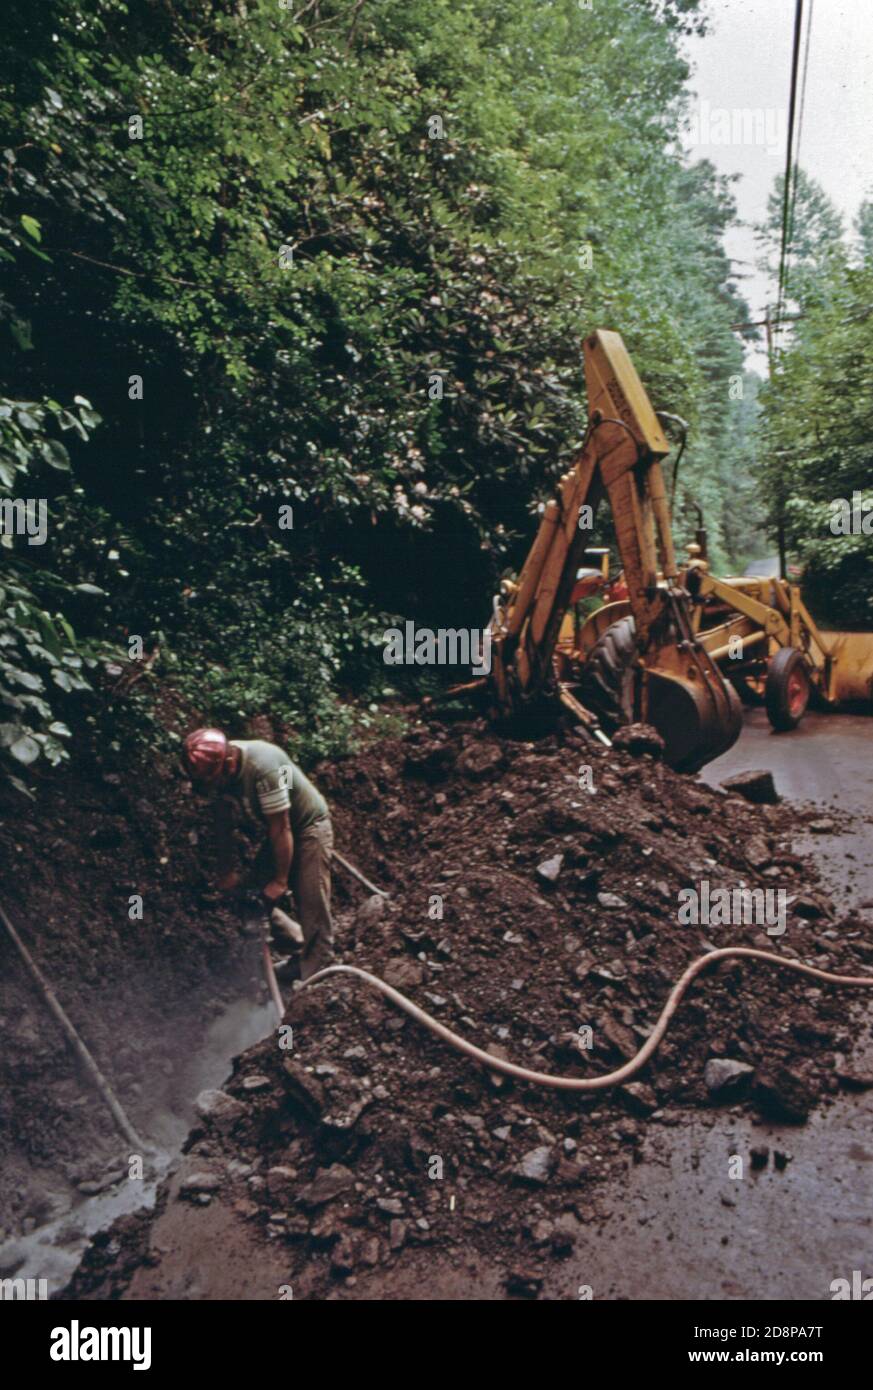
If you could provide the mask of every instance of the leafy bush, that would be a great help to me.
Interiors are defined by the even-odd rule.
[[[79,642],[69,621],[57,607],[52,612],[46,604],[63,604],[71,592],[91,592],[94,585],[66,583],[56,575],[37,566],[33,557],[48,540],[48,498],[39,497],[46,468],[64,474],[71,468],[67,450],[51,430],[72,431],[86,441],[89,429],[100,421],[87,400],[77,397],[73,411],[64,408],[54,401],[36,402],[0,398],[0,508],[3,512],[3,528],[0,540],[5,561],[0,577],[0,703],[4,716],[0,726],[0,745],[7,769],[12,765],[28,766],[42,756],[54,764],[67,756],[63,741],[71,736],[68,726],[57,717],[65,697],[92,689],[84,671],[95,667],[104,645]],[[42,520],[47,532],[42,537],[37,505],[46,508]]]
[[[268,715],[303,762],[348,751],[361,717],[359,709],[341,698],[342,690],[354,691],[358,703],[382,694],[385,668],[374,636],[388,625],[387,619],[379,625],[354,593],[361,588],[360,577],[341,566],[332,592],[326,592],[319,575],[309,575],[286,606],[276,604],[266,577],[229,597],[220,571],[203,601],[195,604],[186,625],[184,648],[162,649],[163,668],[184,701],[206,723],[213,723],[243,735],[256,715]]]

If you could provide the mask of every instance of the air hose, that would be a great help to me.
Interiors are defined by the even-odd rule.
[[[627,1082],[643,1068],[660,1045],[683,996],[694,979],[711,966],[729,959],[759,960],[822,982],[840,987],[873,988],[873,976],[852,976],[835,974],[758,949],[741,947],[726,947],[705,953],[690,963],[673,987],[653,1031],[635,1056],[614,1071],[592,1078],[557,1076],[523,1067],[493,1055],[451,1030],[399,991],[371,972],[349,965],[330,966],[311,976],[301,987],[306,988],[339,974],[352,976],[370,985],[401,1010],[452,1047],[492,1071],[530,1083],[559,1090],[584,1092],[602,1090]]]

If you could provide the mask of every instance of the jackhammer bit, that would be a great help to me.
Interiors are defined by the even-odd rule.
[[[263,970],[268,989],[280,1023],[284,1015],[284,1004],[278,985],[275,966],[271,954],[271,929],[273,913],[277,905],[256,890],[245,890],[241,900],[242,931],[246,937],[260,937]]]

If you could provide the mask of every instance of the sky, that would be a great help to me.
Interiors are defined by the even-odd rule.
[[[733,186],[740,219],[747,225],[764,219],[774,177],[784,170],[788,114],[795,0],[703,0],[710,21],[707,37],[686,39],[683,53],[691,65],[694,123],[685,144],[692,156],[709,158],[720,172],[742,176]],[[808,71],[800,150],[800,166],[823,186],[850,226],[866,193],[873,194],[873,0],[804,0],[804,43],[810,3],[812,7]],[[735,262],[754,320],[762,317],[764,306],[775,297],[772,285],[754,266],[758,253],[749,225],[729,232],[725,246]],[[762,347],[749,354],[747,365],[764,375],[767,369]],[[802,48],[797,97],[804,66]]]

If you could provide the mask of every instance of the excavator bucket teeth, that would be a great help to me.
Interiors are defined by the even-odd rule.
[[[648,722],[654,726],[665,740],[665,759],[673,769],[684,772],[695,772],[726,751],[736,742],[742,728],[742,705],[731,685],[721,682],[711,685],[689,680],[672,672],[651,669],[648,674]]]

